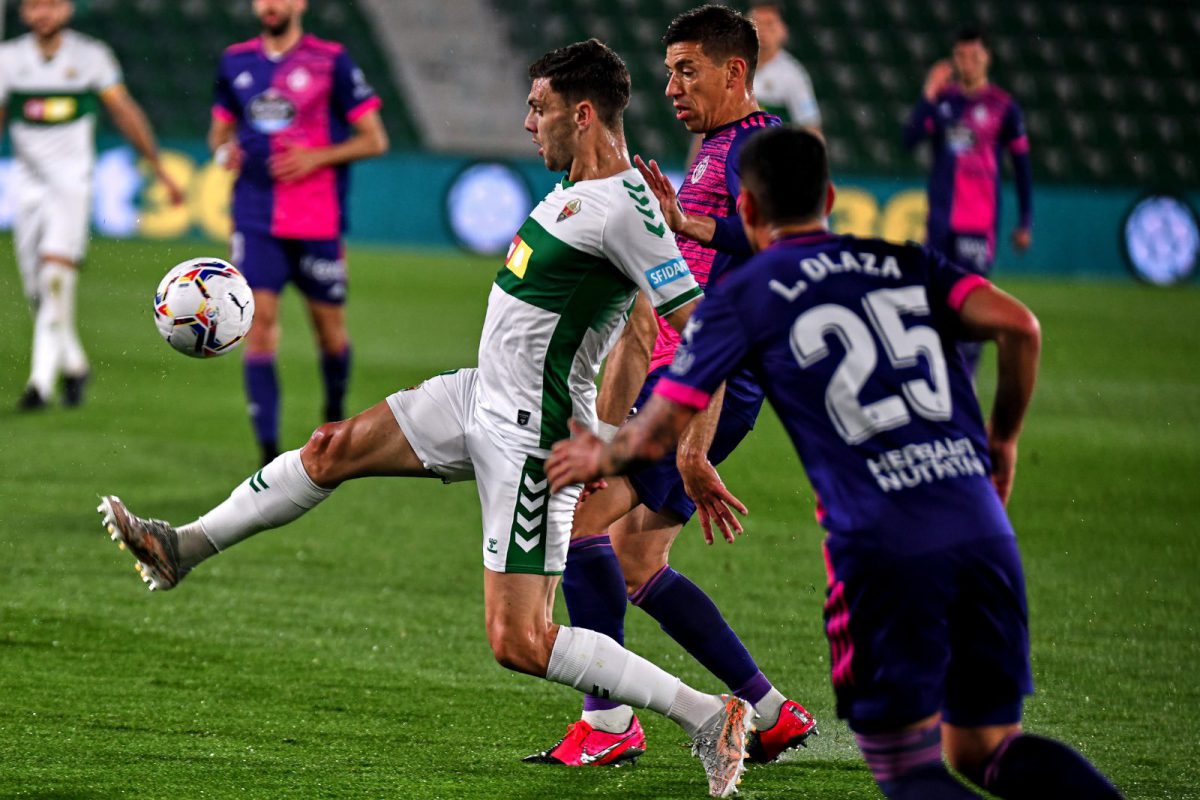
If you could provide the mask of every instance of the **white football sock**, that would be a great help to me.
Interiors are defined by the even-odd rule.
[[[258,532],[284,525],[298,518],[330,495],[332,490],[319,487],[310,479],[303,466],[299,450],[292,450],[282,454],[238,486],[226,500],[194,523],[178,529],[181,537],[204,536],[215,551],[222,551]],[[196,547],[187,547],[191,555],[205,557],[203,543],[195,541]]]
[[[54,385],[58,376],[63,352],[62,335],[66,314],[64,299],[64,287],[73,269],[56,262],[44,262],[39,269],[37,277],[39,300],[35,317],[31,372],[28,383],[36,389],[43,399],[50,399],[54,393]]]
[[[755,713],[758,717],[756,724],[760,730],[765,730],[775,725],[778,721],[782,705],[787,700],[784,695],[772,686],[768,693],[753,706]]]
[[[592,694],[635,707],[651,709],[675,721],[692,737],[714,715],[721,711],[723,704],[719,697],[698,692],[647,660],[625,649],[610,637],[587,629],[560,626],[548,666],[546,678]]]
[[[60,334],[60,364],[64,374],[74,377],[80,376],[88,371],[88,361],[77,330],[76,309],[77,305],[76,301],[78,269],[67,268],[61,279],[62,309],[63,319]]]
[[[633,709],[627,705],[622,705],[614,708],[598,710],[584,710],[581,718],[595,729],[616,734],[625,732],[630,726],[633,716]]]

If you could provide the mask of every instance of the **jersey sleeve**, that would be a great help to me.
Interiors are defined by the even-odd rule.
[[[95,72],[93,76],[92,88],[95,92],[102,93],[113,87],[123,83],[123,74],[120,65],[111,49],[106,45],[97,42],[95,54]]]
[[[657,383],[654,393],[674,402],[697,409],[705,408],[713,394],[724,381],[737,371],[750,349],[752,343],[734,298],[727,284],[720,287],[714,287],[697,308],[681,334],[681,342],[667,373]]]
[[[332,95],[331,100],[334,112],[349,123],[353,123],[370,111],[380,108],[382,103],[372,86],[368,83],[364,73],[344,50],[337,56],[334,66]]]
[[[224,122],[234,122],[237,117],[237,99],[225,68],[225,58],[221,59],[214,84],[214,99],[211,116]]]
[[[973,273],[951,261],[941,254],[927,247],[922,247],[921,252],[926,262],[930,302],[957,315],[968,295],[977,288],[991,285],[989,281],[981,275]]]
[[[1000,144],[1008,149],[1012,159],[1018,200],[1018,227],[1028,229],[1032,223],[1032,171],[1029,153],[1029,142],[1021,110],[1015,101],[1010,101],[1006,110],[1000,132]]]
[[[601,234],[601,250],[617,268],[647,294],[659,316],[666,316],[702,295],[702,291],[681,254],[665,222],[652,206],[640,207],[625,196],[626,192],[615,184],[609,214]]]
[[[709,246],[719,252],[737,256],[751,256],[753,251],[745,232],[740,216],[736,213],[736,208],[741,188],[739,159],[741,149],[750,136],[763,129],[756,127],[740,133],[732,140],[727,156],[725,170],[726,188],[735,205],[734,213],[724,217],[713,216],[715,227]]]

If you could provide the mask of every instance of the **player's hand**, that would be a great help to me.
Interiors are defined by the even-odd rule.
[[[714,521],[727,542],[733,543],[737,535],[743,533],[743,528],[732,510],[736,510],[744,516],[748,513],[747,507],[727,489],[716,470],[707,459],[682,459],[678,464],[686,492],[696,505],[700,523],[705,540],[710,546],[715,541],[712,529]]]
[[[284,150],[271,156],[268,161],[268,165],[272,178],[281,182],[294,182],[304,178],[324,165],[321,150],[316,148],[308,148],[292,143],[287,143]]]
[[[668,227],[674,232],[679,232],[685,223],[686,217],[678,201],[677,194],[670,180],[661,171],[656,161],[652,159],[648,165],[641,159],[640,155],[635,155],[634,162],[649,187],[659,202],[662,215]]]
[[[1015,250],[1020,253],[1027,251],[1031,245],[1032,241],[1031,231],[1027,228],[1016,228],[1012,234],[1012,243]]]
[[[949,60],[940,60],[934,64],[928,72],[923,91],[925,97],[929,102],[934,102],[939,93],[953,80],[953,66]]]
[[[220,166],[232,172],[239,172],[242,166],[243,160],[243,152],[239,145],[233,141],[228,141],[218,147],[213,154],[213,160]]]
[[[990,458],[992,466],[992,482],[1003,504],[1007,505],[1013,487],[1017,458],[1017,439],[1003,440],[994,437],[989,430],[988,445]]]
[[[560,441],[554,444],[550,456],[545,465],[546,475],[550,482],[551,493],[555,493],[568,486],[578,483],[586,484],[595,481],[601,477],[601,456],[605,448],[605,443],[588,429],[571,419],[569,423],[572,438]]]
[[[159,183],[164,187],[169,201],[172,206],[179,206],[183,204],[186,199],[186,195],[184,191],[167,173],[161,166],[156,169],[156,177]]]

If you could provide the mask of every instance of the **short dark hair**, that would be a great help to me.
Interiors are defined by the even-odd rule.
[[[977,42],[987,48],[986,36],[983,31],[977,27],[969,26],[960,29],[955,36],[954,44],[956,45],[964,43]]]
[[[622,113],[629,103],[631,90],[630,74],[624,62],[617,53],[596,38],[574,43],[546,53],[529,67],[529,79],[548,78],[552,90],[562,95],[570,105],[586,99],[593,103],[602,122],[609,128],[620,127]]]
[[[759,42],[756,28],[749,18],[725,6],[709,4],[680,14],[669,25],[663,39],[665,47],[682,42],[698,42],[705,54],[717,62],[733,57],[740,57],[747,62],[747,83],[752,84],[758,61]]]
[[[823,138],[814,131],[796,126],[781,126],[768,128],[751,136],[741,151],[739,163],[742,184],[754,198],[764,221],[778,224],[812,220],[824,215],[830,173],[826,147]]]

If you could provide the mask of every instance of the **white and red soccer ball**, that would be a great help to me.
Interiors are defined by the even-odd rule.
[[[253,320],[254,302],[252,290],[239,270],[223,260],[214,258],[197,258],[182,263],[172,268],[160,282],[154,298],[154,316],[159,333],[176,350],[190,357],[205,358],[222,355],[236,348],[249,331]]]

